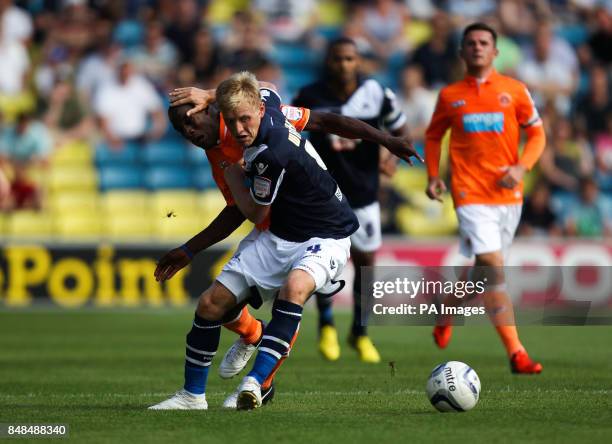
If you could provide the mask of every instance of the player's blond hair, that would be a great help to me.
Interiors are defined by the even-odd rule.
[[[247,71],[244,71],[234,74],[227,79],[220,83],[216,90],[216,100],[221,111],[224,114],[233,110],[242,103],[246,103],[259,108],[261,102],[261,98],[259,88],[259,84],[255,76],[251,73]]]

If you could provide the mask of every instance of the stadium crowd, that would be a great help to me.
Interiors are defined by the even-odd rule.
[[[142,152],[155,143],[177,139],[166,120],[167,93],[176,87],[191,85],[210,89],[234,71],[246,69],[255,73],[259,79],[275,83],[288,103],[300,87],[317,77],[327,41],[343,34],[355,40],[364,59],[365,72],[397,92],[416,146],[422,147],[424,133],[434,109],[439,88],[463,76],[457,53],[458,41],[463,26],[477,19],[487,22],[499,31],[496,69],[526,83],[544,120],[548,143],[543,157],[527,182],[527,195],[519,235],[612,236],[612,0],[370,0],[352,1],[330,0],[48,0],[26,1],[0,0],[0,212],[45,209],[45,175],[54,164],[49,159],[75,141],[86,142],[91,150],[110,152],[110,157],[133,147]],[[420,234],[405,228],[397,218],[422,204],[424,168],[416,172],[401,167],[397,180],[386,180],[382,192],[384,232]]]

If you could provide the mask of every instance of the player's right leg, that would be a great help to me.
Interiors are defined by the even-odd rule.
[[[256,319],[245,306],[239,314],[233,319],[223,325],[224,327],[240,336],[225,354],[218,368],[219,374],[222,378],[230,378],[238,374],[244,368],[260,342],[263,330],[263,325],[262,321]],[[242,254],[244,250],[255,242],[261,233],[255,226],[248,235],[241,240],[234,254],[233,258],[237,258]]]
[[[516,325],[512,303],[506,291],[506,285],[503,267],[504,261],[502,251],[488,253],[476,255],[476,273],[481,275],[474,278],[482,281],[486,277],[487,285],[485,289],[484,300],[485,309],[503,344],[510,360],[511,372],[519,374],[536,374],[541,372],[543,368],[540,363],[532,360],[529,356],[519,338],[518,331]]]
[[[186,337],[186,349],[184,373],[184,383],[183,388],[166,400],[150,407],[153,410],[184,410],[193,409],[204,410],[208,407],[205,395],[208,371],[219,344],[222,318],[237,302],[236,296],[227,288],[216,280],[212,286],[201,295],[198,304],[191,329]]]

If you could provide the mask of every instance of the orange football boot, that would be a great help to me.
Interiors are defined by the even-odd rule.
[[[433,332],[433,337],[436,344],[438,348],[442,349],[446,348],[451,339],[452,335],[452,325],[443,325],[441,326],[435,326]]]
[[[510,363],[512,373],[517,374],[538,374],[542,372],[543,366],[538,362],[533,361],[529,356],[526,351],[522,350],[513,354],[511,358]]]

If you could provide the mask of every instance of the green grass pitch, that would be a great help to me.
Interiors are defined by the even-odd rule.
[[[336,364],[322,361],[316,350],[315,312],[307,311],[295,349],[277,377],[277,396],[273,404],[254,412],[223,411],[220,407],[222,401],[240,380],[220,380],[214,363],[208,382],[208,412],[152,412],[145,409],[181,387],[185,336],[191,321],[191,310],[59,311],[0,312],[0,423],[67,423],[70,427],[70,440],[88,443],[214,443],[274,443],[443,442],[612,442],[612,327],[522,327],[522,339],[532,354],[542,360],[545,368],[541,376],[511,376],[504,353],[492,328],[483,326],[457,328],[449,349],[440,352],[433,345],[428,327],[376,327],[370,331],[385,360],[381,365],[363,365],[347,346]],[[477,370],[482,382],[481,400],[473,411],[459,414],[437,414],[424,395],[425,379],[436,364],[446,360],[463,360]],[[346,313],[336,315],[341,338],[345,337],[350,316]],[[235,336],[224,330],[217,363]],[[260,315],[270,318],[267,310]],[[394,372],[388,362],[394,361]]]

